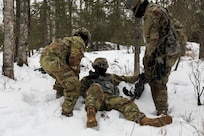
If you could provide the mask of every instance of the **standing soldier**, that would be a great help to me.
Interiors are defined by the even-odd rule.
[[[42,67],[49,75],[53,77],[56,81],[53,87],[56,91],[56,97],[58,98],[64,95],[64,101],[62,105],[62,114],[69,117],[73,115],[73,109],[80,94],[80,83],[79,79],[80,67],[80,62],[84,54],[85,49],[87,46],[90,40],[91,36],[89,31],[85,28],[80,28],[73,32],[73,36],[69,37],[66,37],[59,39],[54,43],[52,43],[48,46],[42,51],[40,59],[40,63]]]
[[[155,106],[157,111],[157,115],[164,114],[168,114],[168,102],[167,86],[166,86],[172,67],[180,56],[184,53],[184,48],[187,40],[186,39],[185,32],[183,28],[179,21],[174,18],[168,13],[167,9],[159,5],[147,2],[149,0],[127,0],[126,5],[127,8],[132,10],[136,18],[143,18],[143,28],[142,26],[143,32],[144,40],[146,47],[145,56],[144,54],[143,63],[144,67],[145,77],[148,81],[151,88],[152,95]]]
[[[90,71],[88,76],[84,77],[81,81],[81,92],[85,92],[85,106],[87,113],[87,127],[93,127],[97,126],[97,121],[95,117],[98,110],[105,110],[109,111],[113,109],[118,111],[122,113],[127,120],[133,121],[140,124],[141,125],[148,125],[152,126],[159,127],[172,123],[172,117],[167,115],[168,116],[164,116],[157,118],[149,118],[143,113],[142,113],[134,102],[126,98],[119,96],[119,90],[117,87],[121,81],[125,81],[130,83],[134,83],[137,80],[138,76],[118,76],[120,75],[106,73],[108,67],[108,63],[106,59],[104,58],[96,58],[93,64],[94,72]]]

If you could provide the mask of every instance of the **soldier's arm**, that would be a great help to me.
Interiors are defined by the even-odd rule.
[[[76,45],[72,46],[71,45],[70,57],[69,55],[68,63],[71,68],[77,73],[75,74],[79,74],[80,72],[80,63],[84,53],[83,46],[82,44],[81,46],[79,45],[74,46]]]
[[[122,81],[128,82],[129,83],[133,83],[137,81],[138,77],[138,75],[128,76],[121,76],[114,74],[110,75],[112,76],[113,82],[116,86],[117,85]]]
[[[151,55],[155,50],[158,46],[160,42],[160,30],[163,26],[165,28],[167,26],[168,22],[168,20],[163,13],[159,7],[154,7],[154,6],[147,10],[145,14],[144,18],[143,30],[144,38],[146,46],[146,55],[151,56]]]
[[[89,81],[87,77],[83,77],[81,80],[81,96],[85,97],[86,91],[89,87]]]
[[[124,76],[124,81],[129,83],[133,83],[137,81],[138,79],[138,75],[135,75],[131,76]]]

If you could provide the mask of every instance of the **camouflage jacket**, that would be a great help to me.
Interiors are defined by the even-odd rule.
[[[166,12],[166,9],[161,6],[157,4],[149,3],[146,9],[143,19],[143,33],[144,39],[146,46],[146,56],[151,56],[153,53],[158,47],[162,41],[163,40],[162,38],[166,35],[167,31],[167,28],[169,24],[169,18],[172,25],[173,23],[174,25],[176,30],[179,34],[179,37],[181,41],[183,41],[184,45],[187,40],[186,36],[185,35],[185,31],[183,25],[177,20],[171,16],[172,15],[168,13],[168,18],[164,12]]]
[[[84,55],[84,53],[85,47],[84,42],[80,37],[76,36],[71,36],[73,37],[66,37],[59,39],[54,43],[51,44],[44,49],[41,54],[41,58],[44,58],[44,60],[49,61],[50,61],[57,58],[61,62],[64,64],[66,63],[70,68],[76,72],[76,74],[79,74],[80,70],[80,63],[81,59]]]
[[[86,91],[93,83],[97,83],[100,84],[104,92],[107,93],[115,95],[119,95],[119,89],[117,87],[121,81],[130,82],[128,83],[133,83],[137,81],[138,77],[139,76],[118,76],[120,75],[106,73],[105,75],[90,76],[90,75],[83,78],[82,77],[81,84],[81,92],[83,97]]]

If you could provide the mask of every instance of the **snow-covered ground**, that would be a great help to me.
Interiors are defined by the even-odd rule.
[[[119,112],[114,110],[106,112],[97,112],[98,128],[86,128],[86,113],[85,111],[82,97],[80,97],[74,110],[74,116],[69,118],[61,115],[61,105],[63,102],[63,97],[58,99],[55,98],[55,92],[52,88],[55,80],[48,75],[34,70],[40,67],[39,60],[40,55],[37,51],[33,56],[28,59],[29,66],[18,67],[15,63],[15,80],[12,80],[4,76],[0,75],[0,136],[200,136],[204,134],[204,106],[198,106],[193,84],[190,79],[190,75],[192,75],[192,70],[196,70],[199,65],[198,71],[201,76],[200,83],[201,87],[203,87],[204,81],[202,73],[203,67],[204,65],[200,62],[198,66],[192,66],[199,60],[197,54],[200,47],[194,43],[188,43],[192,48],[191,55],[195,54],[194,58],[186,56],[182,58],[177,71],[172,71],[168,82],[169,106],[170,115],[173,117],[173,123],[169,125],[159,128],[148,126],[141,126],[131,121],[124,119]],[[116,73],[120,75],[133,75],[134,54],[130,53],[128,54],[126,49],[116,51],[118,50],[85,53],[85,57],[83,58],[81,64],[84,66],[81,68],[80,79],[87,75],[89,70],[92,69],[91,65],[91,61],[98,57],[106,57],[110,66],[107,72],[112,73]],[[134,101],[141,110],[149,117],[157,117],[152,99],[149,84],[145,85],[145,90],[140,99]],[[125,86],[130,89],[134,85],[121,82],[119,88],[123,97],[128,97],[123,94],[122,89]],[[2,66],[2,51],[0,54],[0,66]],[[141,48],[141,59],[143,56],[144,48]],[[204,103],[204,97],[202,94],[201,99],[201,103]],[[101,114],[105,115],[102,118]],[[0,73],[2,73],[1,68]]]

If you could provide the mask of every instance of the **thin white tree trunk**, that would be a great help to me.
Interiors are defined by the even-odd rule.
[[[29,24],[28,15],[29,11],[28,10],[28,6],[29,2],[26,0],[21,0],[20,7],[20,27],[19,38],[18,55],[17,63],[19,66],[23,66],[23,64],[29,65],[28,64],[27,62],[28,50],[29,43],[28,38],[28,22]]]
[[[135,22],[136,25],[135,30],[135,46],[134,61],[134,74],[137,75],[140,73],[140,56],[139,58],[141,43],[142,34],[141,25],[141,19],[137,19],[136,17]]]
[[[52,43],[56,41],[56,28],[55,15],[56,11],[55,10],[55,0],[51,0],[50,4],[51,10],[50,21],[51,19],[51,38],[52,36],[51,40],[52,38]]]
[[[51,1],[48,0],[47,3],[47,13],[46,18],[47,32],[47,38],[48,44],[50,41],[51,33],[50,26],[51,22],[50,17],[50,9]]]
[[[3,6],[4,4],[3,13],[4,33],[4,38],[3,55],[3,65],[2,69],[3,75],[7,76],[12,79],[14,79],[13,65],[14,59],[14,47],[15,43],[14,38],[14,1],[12,0],[3,0]]]

